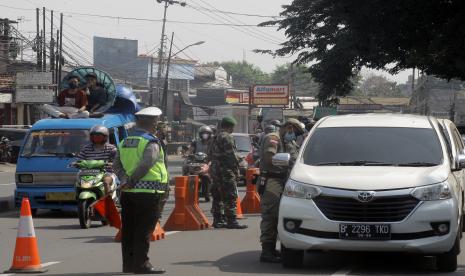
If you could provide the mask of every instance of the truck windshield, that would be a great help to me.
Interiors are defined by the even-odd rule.
[[[26,157],[52,156],[69,157],[75,157],[79,152],[81,146],[89,142],[89,130],[83,130],[73,129],[71,130],[48,130],[32,131],[28,136],[23,149],[21,156]]]
[[[443,155],[441,145],[436,133],[433,129],[419,128],[363,127],[336,127],[332,128],[318,128],[309,140],[303,156],[305,164],[315,166],[410,166],[415,167],[428,166],[435,166],[441,164],[443,159]]]
[[[237,151],[242,152],[250,152],[251,150],[251,142],[249,137],[247,136],[233,135],[236,145]]]

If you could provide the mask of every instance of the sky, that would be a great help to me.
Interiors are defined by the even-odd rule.
[[[256,27],[208,25],[199,25],[193,23],[205,23],[247,25],[254,25],[273,18],[265,16],[276,16],[282,11],[282,5],[291,3],[291,0],[185,0],[188,6],[171,5],[167,12],[166,34],[170,36],[174,32],[174,42],[175,46],[182,49],[186,46],[199,41],[205,41],[204,44],[191,47],[179,55],[179,57],[195,59],[203,63],[211,61],[240,61],[244,59],[259,66],[264,72],[271,72],[276,66],[293,61],[292,57],[280,58],[274,58],[268,55],[254,53],[253,49],[268,49],[273,50],[279,48],[279,44],[285,40],[284,33],[273,27],[260,28]],[[35,33],[35,7],[44,8],[55,11],[54,24],[59,22],[58,12],[64,12],[64,45],[68,45],[69,50],[80,56],[80,60],[92,61],[92,36],[133,39],[138,40],[139,54],[155,53],[160,41],[162,23],[142,20],[129,20],[121,18],[106,18],[91,16],[82,14],[91,14],[159,20],[163,19],[163,5],[154,0],[78,0],[0,0],[0,10],[3,18],[22,19],[19,24],[19,29],[32,37]],[[382,74],[394,81],[401,83],[406,81],[410,71],[394,76],[384,72],[369,70],[363,70],[361,75],[366,76],[373,73]],[[254,15],[260,15],[264,17],[217,13],[213,10],[217,10]],[[50,24],[47,18],[46,28],[50,33]],[[51,16],[47,11],[47,17]]]

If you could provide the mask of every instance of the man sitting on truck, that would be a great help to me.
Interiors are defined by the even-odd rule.
[[[85,76],[86,82],[86,92],[88,100],[87,110],[92,113],[97,111],[106,104],[107,100],[107,97],[105,89],[97,82],[97,77],[96,73],[92,72],[90,72]]]
[[[116,181],[116,177],[114,173],[113,174],[112,164],[117,152],[117,147],[109,143],[108,144],[109,132],[105,126],[97,125],[92,127],[90,131],[90,139],[91,143],[87,144],[82,147],[80,152],[77,157],[82,160],[103,160],[107,162],[106,170],[107,174],[105,175],[103,180],[104,184],[105,194],[110,194],[112,191],[111,187]]]

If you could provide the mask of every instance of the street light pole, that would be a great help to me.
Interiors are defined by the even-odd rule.
[[[162,30],[160,42],[160,46],[158,60],[157,81],[157,95],[158,103],[160,103],[160,82],[162,70],[163,56],[164,43],[166,19],[167,12],[168,6],[174,4],[178,4],[183,7],[185,7],[187,3],[173,0],[155,0],[159,3],[163,3],[164,1],[164,14],[162,26]],[[149,102],[152,107],[153,105],[153,96],[151,96]],[[153,93],[152,89],[150,89],[150,94],[152,95]]]
[[[163,115],[164,113],[166,117],[167,116],[168,104],[168,99],[167,101],[168,95],[168,87],[169,69],[171,62],[171,58],[182,52],[188,48],[194,46],[200,45],[205,43],[205,41],[200,41],[189,45],[180,50],[174,54],[173,55],[171,54],[174,37],[174,31],[172,34],[171,42],[168,59],[167,61],[167,65],[164,83],[163,92]]]

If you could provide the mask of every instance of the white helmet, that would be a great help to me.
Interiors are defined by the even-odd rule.
[[[136,113],[135,114],[136,116],[153,117],[160,117],[158,116],[162,115],[162,109],[161,111],[158,107],[152,106],[151,107],[147,107],[143,109]]]

